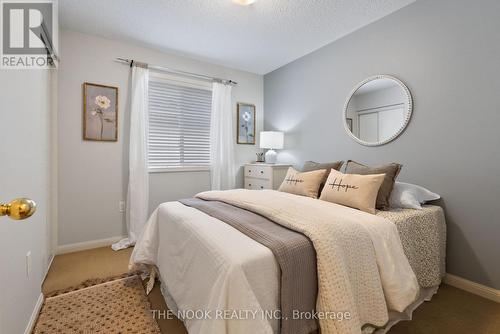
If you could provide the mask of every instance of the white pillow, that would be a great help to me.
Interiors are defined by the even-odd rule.
[[[390,198],[390,204],[391,208],[403,208],[422,209],[421,205],[428,201],[440,199],[439,195],[432,192],[427,189],[417,185],[406,183],[396,181]]]

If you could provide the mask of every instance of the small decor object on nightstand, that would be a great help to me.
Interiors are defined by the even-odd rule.
[[[246,144],[255,145],[255,105],[242,103],[237,103],[237,144]]]
[[[268,149],[265,155],[265,162],[272,164],[276,163],[277,159],[277,154],[273,149],[282,149],[284,144],[284,136],[283,132],[273,131],[261,131],[260,134],[260,148]]]
[[[256,161],[257,162],[261,162],[261,163],[265,161],[264,158],[264,153],[262,152],[258,152],[260,153],[256,153],[257,158]]]
[[[117,141],[118,92],[118,88],[110,86],[88,83],[83,83],[83,91],[84,113],[83,118],[83,139],[95,141]]]

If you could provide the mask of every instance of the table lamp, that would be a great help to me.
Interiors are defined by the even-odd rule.
[[[277,153],[273,149],[282,149],[284,144],[284,133],[276,131],[260,131],[260,148],[268,149],[265,155],[265,162],[272,164],[276,163],[277,159]]]

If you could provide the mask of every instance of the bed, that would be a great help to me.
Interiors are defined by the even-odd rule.
[[[221,192],[208,192],[197,195],[201,201],[221,203],[256,214],[278,224],[307,235],[313,241],[318,261],[318,300],[317,309],[299,316],[306,317],[319,310],[330,310],[335,319],[312,319],[317,328],[310,327],[311,322],[303,323],[302,332],[316,332],[320,325],[322,333],[384,333],[398,321],[411,318],[411,312],[425,300],[429,300],[436,291],[444,274],[446,229],[443,210],[436,206],[424,206],[423,210],[403,210],[379,211],[373,215],[332,203],[274,191],[232,190]],[[211,334],[300,332],[292,330],[283,331],[283,315],[279,312],[283,304],[282,287],[283,268],[273,251],[210,212],[187,202],[168,202],[160,205],[153,213],[133,252],[130,263],[132,267],[155,267],[162,282],[162,291],[170,309],[182,318],[189,333]],[[343,226],[341,230],[329,230],[333,226]],[[315,231],[317,226],[326,226],[324,230]],[[325,237],[332,231],[335,239]],[[337,224],[328,224],[327,219],[334,220]],[[352,233],[349,239],[341,235]],[[349,310],[337,308],[348,305]],[[329,279],[339,276],[337,281]],[[331,241],[334,247],[327,247]],[[328,301],[327,296],[335,296]]]

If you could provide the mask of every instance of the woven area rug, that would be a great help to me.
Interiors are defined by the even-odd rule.
[[[39,316],[33,334],[40,334],[69,333],[88,334],[101,333],[105,334],[118,333],[153,334],[161,334],[160,330],[150,311],[150,306],[139,276],[132,276],[57,295],[46,299]]]

